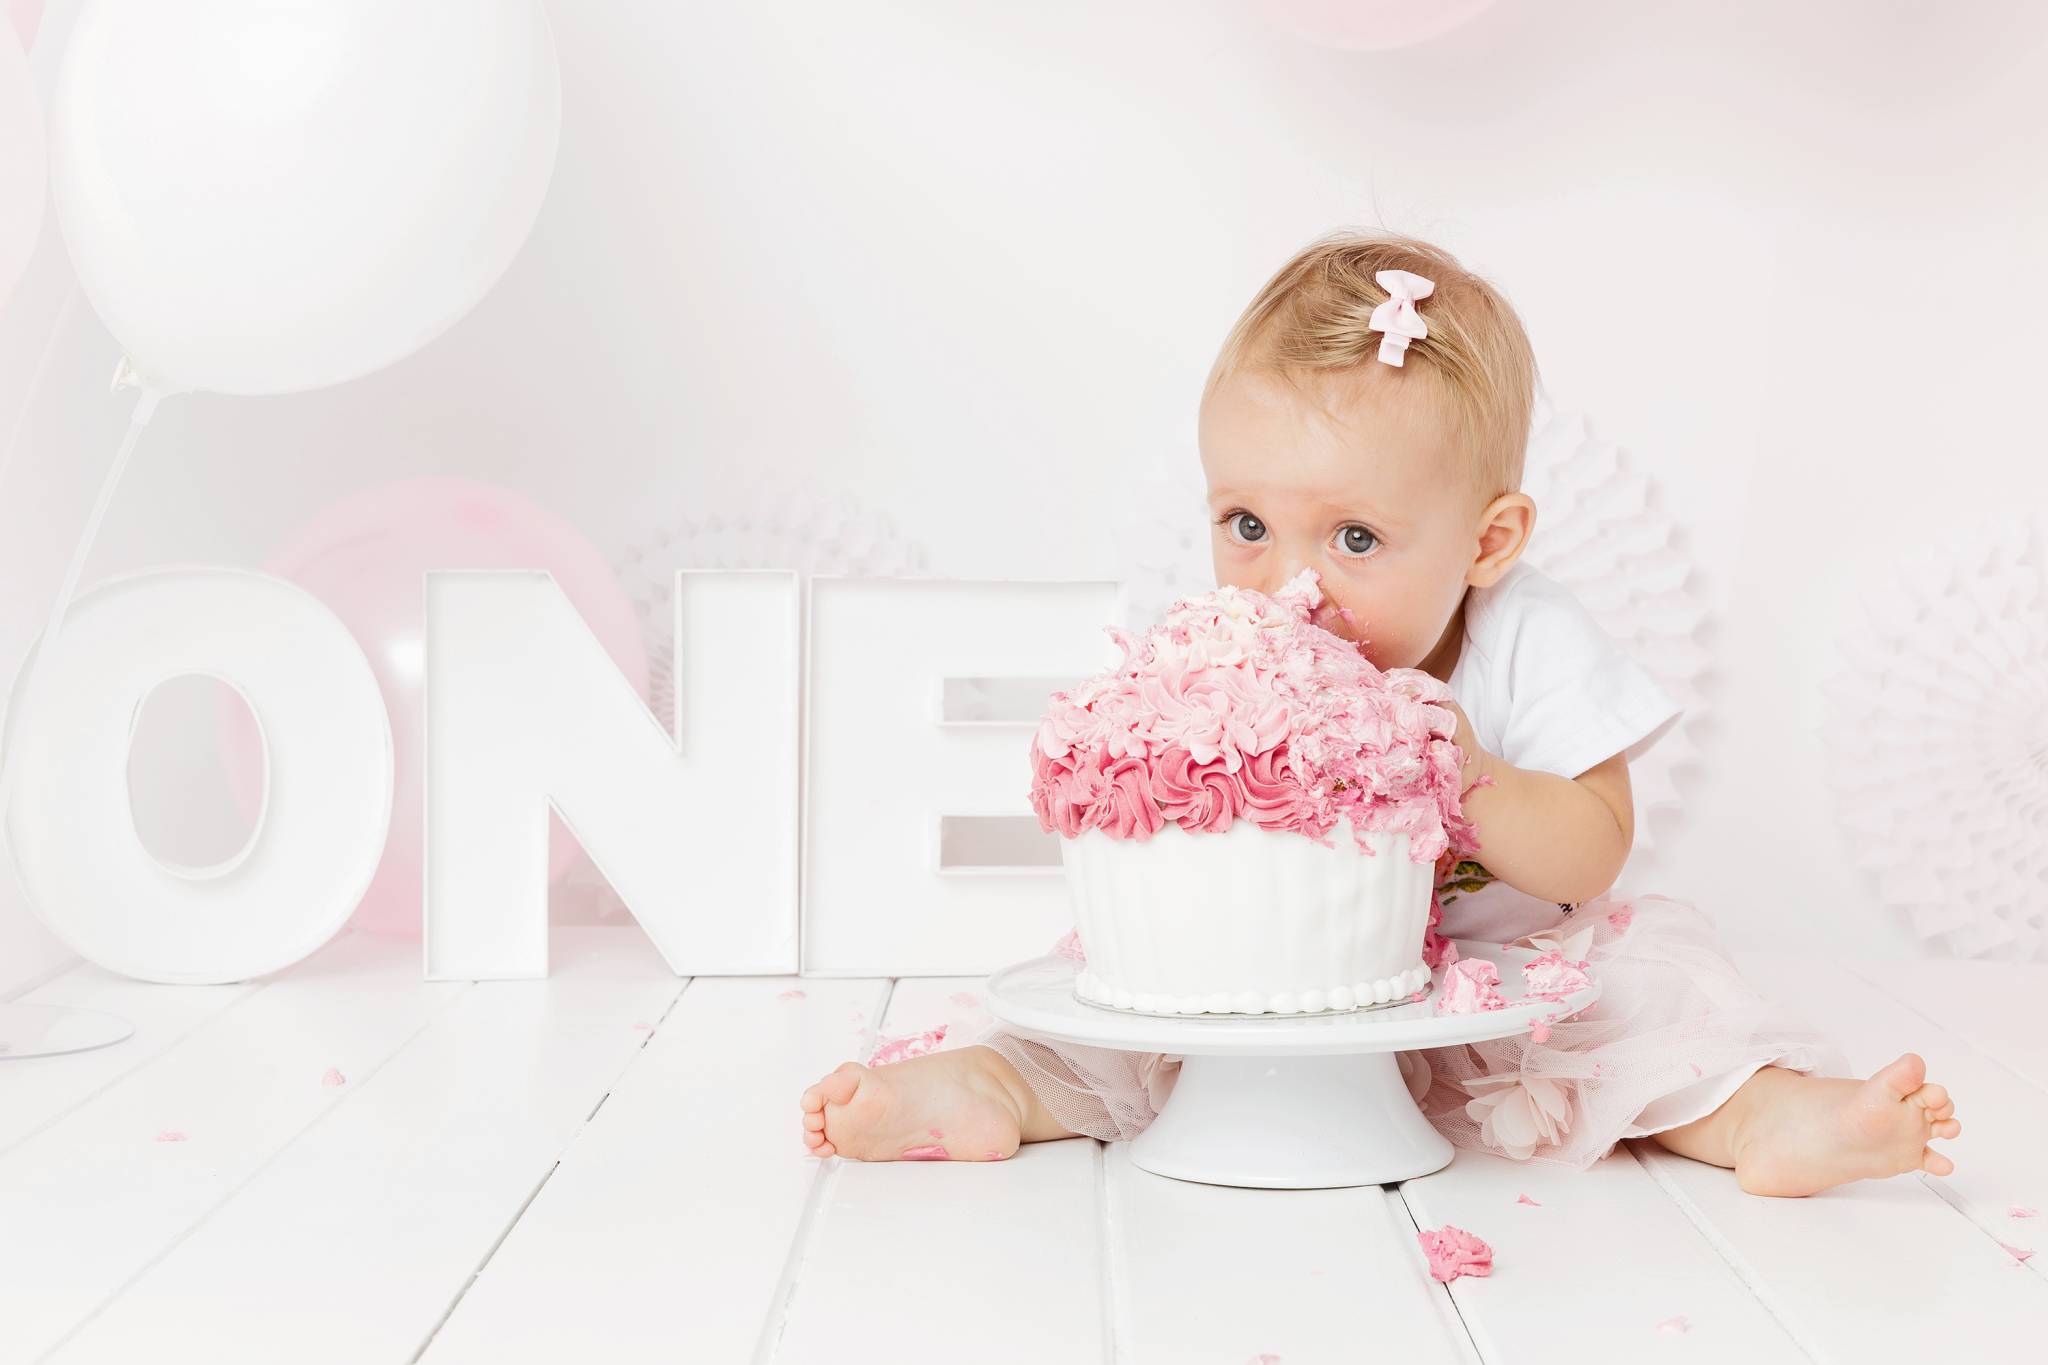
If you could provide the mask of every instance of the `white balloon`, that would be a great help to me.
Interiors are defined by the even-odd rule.
[[[145,379],[161,389],[268,395],[334,385],[378,370],[422,347],[463,316],[501,276],[530,232],[549,182],[559,139],[560,81],[553,38],[540,0],[87,0],[69,36],[49,117],[51,195],[85,293]]]

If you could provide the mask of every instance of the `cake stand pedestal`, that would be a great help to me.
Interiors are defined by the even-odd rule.
[[[1562,1000],[1520,1003],[1521,965],[1539,955],[1531,950],[1457,940],[1459,956],[1490,960],[1499,970],[1507,1008],[1475,1014],[1435,1014],[1436,981],[1423,1001],[1336,1014],[1160,1016],[1108,1009],[1074,995],[1075,963],[1064,959],[1034,961],[995,972],[986,983],[991,1013],[1014,1033],[1048,1040],[1122,1050],[1177,1054],[1183,1058],[1173,1089],[1153,1122],[1130,1145],[1132,1163],[1155,1174],[1201,1183],[1262,1188],[1327,1188],[1389,1183],[1427,1174],[1450,1164],[1454,1149],[1424,1117],[1399,1074],[1398,1052],[1494,1039],[1528,1031],[1538,1019],[1561,1019],[1589,1006],[1599,994],[1598,982]]]

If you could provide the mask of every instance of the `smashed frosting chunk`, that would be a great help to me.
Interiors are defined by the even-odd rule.
[[[918,1034],[879,1039],[865,1064],[871,1067],[879,1067],[927,1055],[940,1049],[950,1026],[942,1024],[935,1028]]]
[[[1508,1002],[1500,995],[1498,970],[1492,962],[1477,957],[1452,960],[1445,968],[1435,1007],[1437,1014],[1474,1013],[1503,1009]]]
[[[1587,961],[1568,959],[1561,950],[1555,949],[1522,966],[1527,996],[1556,1002],[1592,984]]]
[[[1461,810],[1461,763],[1448,687],[1421,669],[1379,670],[1354,644],[1313,623],[1312,614],[1323,601],[1316,570],[1306,568],[1274,595],[1229,586],[1179,600],[1139,639],[1114,626],[1105,627],[1124,653],[1121,662],[1071,689],[1054,692],[1033,740],[1030,798],[1043,830],[1071,838],[1096,828],[1118,839],[1146,840],[1170,822],[1192,832],[1220,832],[1245,819],[1265,829],[1298,832],[1328,846],[1331,827],[1348,818],[1356,845],[1370,854],[1369,832],[1407,832],[1411,859],[1434,862],[1449,849],[1477,850],[1476,832]]]
[[[1492,1266],[1492,1251],[1489,1245],[1474,1234],[1448,1224],[1439,1229],[1419,1232],[1418,1237],[1428,1262],[1430,1275],[1440,1282],[1448,1282],[1461,1276],[1485,1277],[1490,1275]]]

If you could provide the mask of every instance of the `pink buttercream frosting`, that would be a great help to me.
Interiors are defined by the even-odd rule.
[[[1444,970],[1435,1008],[1437,1014],[1472,1013],[1503,1009],[1507,1003],[1500,993],[1498,971],[1493,963],[1479,958],[1466,958],[1453,961]]]
[[[926,1055],[938,1050],[943,1042],[949,1026],[942,1024],[933,1029],[914,1035],[879,1039],[865,1064],[871,1067],[883,1066]]]
[[[1429,1264],[1429,1272],[1434,1279],[1445,1283],[1460,1276],[1489,1277],[1492,1266],[1492,1251],[1489,1245],[1477,1236],[1448,1223],[1440,1229],[1419,1232],[1418,1237]]]
[[[1592,984],[1586,961],[1567,959],[1561,950],[1553,950],[1522,966],[1527,996],[1560,1002],[1567,996]]]
[[[1170,822],[1192,832],[1222,832],[1241,819],[1266,829],[1300,833],[1322,844],[1339,820],[1349,818],[1355,843],[1369,851],[1369,832],[1406,832],[1414,861],[1436,861],[1448,851],[1477,851],[1474,826],[1461,813],[1461,763],[1448,687],[1420,669],[1379,670],[1355,645],[1313,623],[1311,615],[1323,600],[1315,569],[1305,569],[1274,595],[1230,586],[1179,600],[1139,639],[1114,626],[1106,627],[1125,655],[1119,663],[1071,689],[1054,692],[1033,740],[1030,799],[1044,830],[1071,838],[1097,828],[1118,839],[1148,839]]]

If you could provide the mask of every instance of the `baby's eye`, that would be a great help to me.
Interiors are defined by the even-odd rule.
[[[1356,557],[1368,557],[1377,547],[1380,541],[1376,534],[1366,527],[1356,524],[1351,524],[1341,529],[1337,543],[1348,553]]]
[[[1242,535],[1245,543],[1256,543],[1264,538],[1266,531],[1264,524],[1253,514],[1246,512],[1234,512],[1228,514],[1222,519],[1226,527],[1239,531]]]

